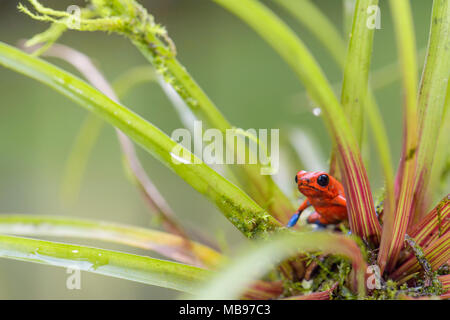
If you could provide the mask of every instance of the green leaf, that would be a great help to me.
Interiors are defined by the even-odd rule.
[[[432,188],[433,201],[437,201],[444,194],[448,192],[450,185],[449,173],[450,165],[450,149],[447,147],[450,143],[450,83],[448,83],[446,98],[444,109],[444,113],[436,147],[437,152],[435,154],[432,167],[429,187]]]
[[[371,59],[374,31],[376,29],[367,27],[367,22],[369,18],[368,8],[371,6],[378,6],[378,0],[358,0],[356,4],[351,37],[348,48],[344,72],[341,100],[342,105],[353,129],[353,131],[359,146],[362,146],[364,120],[363,115],[363,104],[366,100]]]
[[[72,245],[54,242],[0,235],[0,257],[5,258],[49,265],[67,268],[77,268],[81,270],[104,275],[138,282],[172,289],[189,293],[197,293],[198,283],[210,277],[210,271],[191,266],[142,256],[82,246]]]
[[[444,107],[447,89],[449,84],[450,66],[450,2],[446,0],[434,0],[432,13],[431,28],[425,67],[422,75],[419,93],[418,107],[419,121],[418,127],[419,133],[419,143],[417,151],[417,170],[414,196],[416,200],[414,204],[414,222],[416,222],[427,213],[433,188],[429,183],[430,179],[431,170],[436,152],[442,152],[436,148],[439,132],[444,114]]]
[[[192,264],[196,262],[188,252],[192,251],[195,257],[199,259],[201,263],[208,267],[216,267],[223,258],[218,252],[204,245],[194,242],[190,242],[190,247],[186,247],[185,239],[180,236],[160,231],[120,224],[101,221],[54,216],[29,215],[17,214],[0,214],[0,233],[15,235],[69,237],[102,240],[108,242],[116,243],[153,251],[172,259],[185,263]]]
[[[383,233],[378,260],[382,274],[386,267],[389,272],[394,267],[400,252],[403,247],[406,231],[410,220],[411,208],[413,202],[414,182],[416,170],[416,160],[415,153],[417,146],[417,96],[416,92],[417,88],[417,59],[413,21],[410,5],[408,0],[391,0],[390,3],[396,32],[396,36],[401,64],[404,93],[404,129],[403,146],[399,169],[397,173],[396,182],[397,186],[397,207],[387,211],[384,217]]]
[[[252,243],[252,246],[245,250],[229,264],[201,289],[195,299],[237,299],[253,281],[260,278],[273,268],[273,265],[276,264],[300,251],[320,251],[326,254],[333,254],[342,255],[348,257],[352,262],[353,269],[356,274],[354,281],[356,282],[359,294],[363,296],[365,292],[365,284],[364,277],[366,269],[366,264],[358,246],[350,237],[326,232],[313,232],[309,233],[302,232],[296,233],[278,235],[268,240],[258,243]]]
[[[248,237],[258,237],[278,228],[279,224],[240,189],[221,176],[188,151],[179,145],[156,127],[125,107],[117,103],[76,77],[46,62],[26,54],[8,45],[0,42],[0,64],[39,81],[68,97],[88,110],[94,113],[122,131],[157,159],[172,170],[194,188],[213,202],[236,227]],[[173,150],[178,150],[187,157],[181,160]]]

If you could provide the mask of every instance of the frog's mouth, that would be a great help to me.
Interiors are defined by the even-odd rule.
[[[319,192],[323,192],[323,190],[317,188],[309,185],[302,185],[302,183],[299,187],[303,189],[305,189],[314,190]]]

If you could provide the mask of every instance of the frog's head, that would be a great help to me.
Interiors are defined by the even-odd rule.
[[[307,197],[329,197],[331,198],[335,196],[336,189],[336,185],[339,184],[334,178],[325,172],[321,171],[310,172],[304,171],[299,171],[295,177],[295,180],[298,186],[299,191]]]

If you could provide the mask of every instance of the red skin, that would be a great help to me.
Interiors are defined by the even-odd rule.
[[[314,223],[318,222],[325,225],[332,224],[336,224],[347,219],[347,215],[346,200],[343,185],[334,178],[323,171],[313,172],[299,171],[297,174],[298,188],[301,193],[306,196],[307,199],[301,204],[297,212],[300,213],[312,204],[315,210],[308,218],[308,223]],[[329,182],[327,186],[323,187],[317,183],[317,178],[325,173],[329,178]]]

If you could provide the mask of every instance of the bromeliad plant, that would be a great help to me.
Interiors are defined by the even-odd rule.
[[[20,4],[19,9],[36,20],[52,22],[52,26],[45,32],[34,37],[26,44],[42,46],[31,55],[0,42],[0,64],[39,81],[65,95],[98,117],[116,127],[129,172],[154,212],[159,215],[167,232],[158,231],[102,222],[44,216],[4,215],[0,216],[0,230],[3,234],[73,236],[121,243],[158,252],[180,263],[92,248],[4,235],[0,236],[0,256],[61,266],[77,265],[84,270],[175,289],[189,293],[199,298],[296,299],[376,299],[450,297],[449,194],[430,211],[430,203],[439,192],[440,180],[448,172],[448,155],[450,89],[448,82],[450,71],[450,2],[445,0],[433,0],[430,34],[423,73],[419,84],[417,70],[418,62],[409,0],[389,0],[395,28],[403,87],[403,149],[395,177],[387,137],[369,80],[372,47],[375,30],[368,24],[378,0],[344,0],[346,32],[351,34],[348,44],[329,20],[308,0],[272,0],[312,31],[343,70],[342,98],[337,98],[319,65],[302,40],[266,6],[256,0],[212,0],[237,16],[255,30],[292,68],[312,99],[321,109],[334,144],[330,165],[330,172],[342,181],[346,196],[350,235],[343,224],[340,232],[312,231],[308,225],[290,231],[283,227],[294,212],[294,206],[270,177],[259,175],[260,165],[247,165],[231,168],[238,182],[232,183],[202,162],[174,164],[172,150],[177,144],[152,124],[120,104],[114,91],[90,63],[88,58],[71,49],[54,44],[67,29],[114,32],[127,37],[152,65],[158,74],[149,78],[158,80],[176,102],[182,100],[184,110],[223,132],[233,127],[176,58],[175,46],[166,32],[142,6],[133,0],[90,0],[77,20],[67,12],[50,9],[35,0],[29,0],[32,8]],[[129,137],[215,204],[235,227],[252,240],[241,256],[231,260],[210,247],[191,240],[140,165]],[[365,117],[373,136],[385,179],[384,199],[375,206],[361,151],[366,147]],[[41,54],[56,55],[74,64],[97,89],[67,72],[35,56]],[[93,143],[86,132],[98,130],[99,122],[90,115],[78,140]],[[149,79],[135,70],[126,79]],[[196,157],[186,150],[191,160]]]

